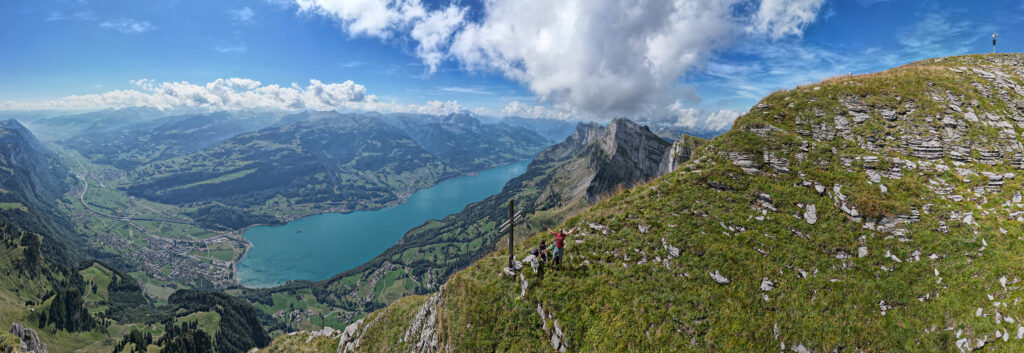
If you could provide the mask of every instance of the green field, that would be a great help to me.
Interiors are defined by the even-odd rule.
[[[28,210],[25,206],[20,203],[12,202],[0,202],[0,210],[19,210],[25,212],[29,211]]]
[[[175,318],[174,322],[179,325],[184,322],[189,322],[194,321],[198,322],[199,328],[203,330],[212,336],[213,336],[218,332],[220,328],[219,326],[221,317],[217,312],[196,312],[185,316]]]
[[[90,290],[86,290],[85,297],[87,304],[105,301],[108,299],[107,289],[112,280],[113,273],[98,264],[94,264],[89,267],[80,271],[79,272],[87,283],[93,284],[96,288],[96,292],[94,293]]]

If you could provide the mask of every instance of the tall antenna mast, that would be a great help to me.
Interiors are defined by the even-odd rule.
[[[996,41],[998,34],[994,29],[994,31],[992,37],[992,45],[993,47],[992,52],[993,54],[997,51],[995,51],[996,47]]]

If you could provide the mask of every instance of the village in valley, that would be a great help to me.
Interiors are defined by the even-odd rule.
[[[216,231],[204,229],[191,220],[180,207],[158,203],[128,195],[116,187],[128,177],[123,171],[107,166],[93,164],[70,150],[57,150],[77,178],[62,203],[76,224],[76,229],[94,249],[114,253],[138,270],[132,273],[145,287],[147,296],[159,301],[164,299],[179,288],[226,288],[237,283],[234,274],[235,267],[249,246],[239,231]]]

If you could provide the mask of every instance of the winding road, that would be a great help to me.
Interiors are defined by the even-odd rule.
[[[133,221],[142,221],[165,222],[196,226],[196,222],[191,222],[171,219],[134,217],[119,217],[106,214],[95,209],[86,202],[84,198],[88,190],[89,185],[86,176],[82,174],[76,174],[76,176],[84,185],[79,197],[81,204],[93,214],[100,217],[116,221],[128,223],[148,236],[170,242],[204,243],[203,240],[174,239],[162,237],[151,232],[140,225],[134,223]],[[83,170],[84,170],[102,185],[104,185],[91,172],[77,157],[73,157]]]

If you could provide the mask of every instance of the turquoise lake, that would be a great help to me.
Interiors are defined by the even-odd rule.
[[[414,194],[403,204],[378,210],[347,213],[330,213],[315,215],[295,220],[284,225],[252,227],[242,235],[254,245],[238,267],[238,279],[242,285],[250,287],[264,287],[278,285],[290,280],[321,280],[362,264],[378,255],[398,241],[407,231],[432,219],[440,219],[450,214],[459,212],[467,205],[498,193],[508,181],[524,172],[530,161],[526,160],[482,171],[477,175],[449,179]]]

